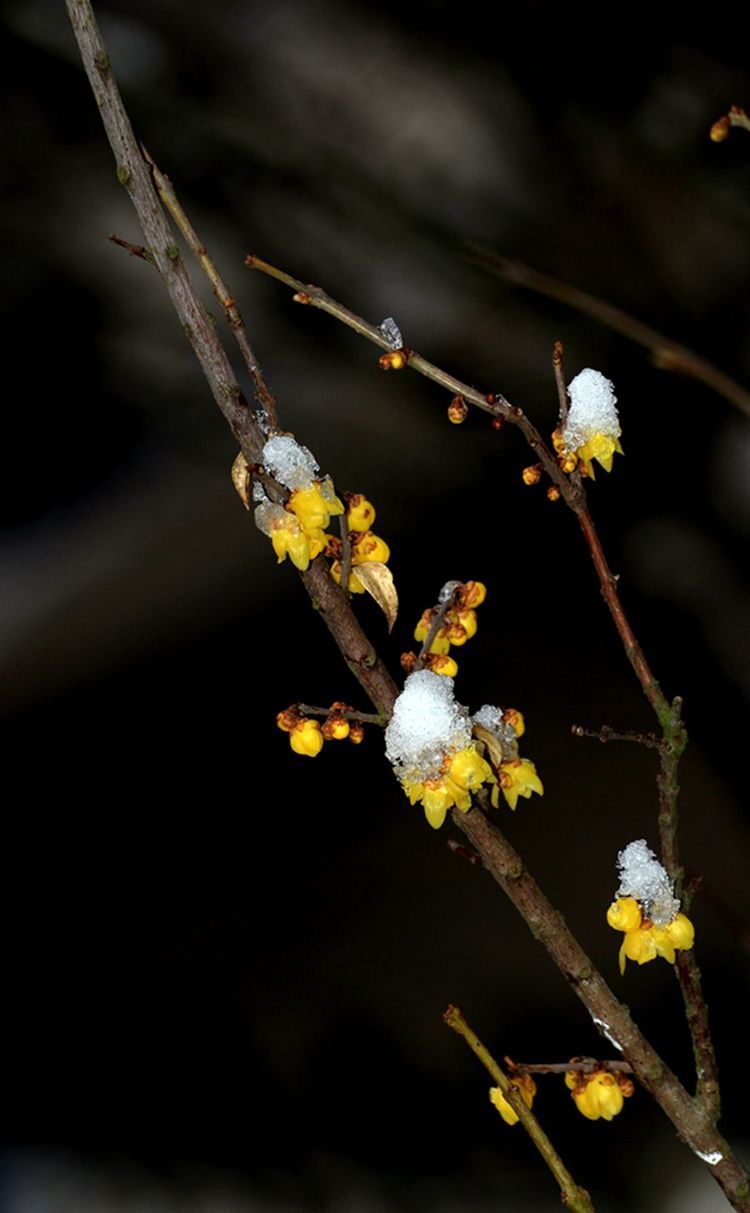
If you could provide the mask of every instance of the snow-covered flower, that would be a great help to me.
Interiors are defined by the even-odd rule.
[[[617,856],[621,879],[616,898],[607,912],[607,922],[614,929],[623,932],[624,937],[619,954],[620,973],[624,973],[627,958],[642,965],[659,956],[674,964],[676,951],[692,949],[694,941],[694,927],[689,918],[680,911],[680,902],[674,895],[673,886],[665,870],[645,841],[641,839],[632,842]]]
[[[484,783],[494,783],[495,777],[489,764],[481,756],[472,740],[471,722],[467,709],[455,701],[453,678],[424,669],[415,672],[407,678],[402,693],[396,700],[391,720],[386,730],[386,754],[411,803],[422,803],[429,824],[436,829],[442,825],[449,810],[454,807],[465,813],[471,806],[471,794]]]
[[[586,475],[594,478],[593,461],[598,462],[607,472],[611,471],[614,453],[623,453],[619,440],[621,433],[613,385],[601,372],[587,367],[577,375],[568,386],[570,405],[565,423],[561,433],[564,450],[575,453]]]
[[[615,1075],[607,1071],[600,1070],[587,1074],[569,1070],[565,1075],[565,1082],[578,1109],[587,1119],[594,1120],[602,1118],[609,1121],[622,1110],[624,1098],[631,1095],[634,1089],[632,1081],[624,1075]]]

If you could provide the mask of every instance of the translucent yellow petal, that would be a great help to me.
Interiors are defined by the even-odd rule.
[[[607,912],[607,922],[614,929],[626,932],[636,930],[641,926],[642,914],[638,902],[631,897],[617,899],[609,908]]]

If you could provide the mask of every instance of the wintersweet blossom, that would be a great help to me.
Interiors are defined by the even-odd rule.
[[[411,803],[422,803],[428,823],[436,829],[442,825],[449,810],[454,807],[465,813],[471,806],[471,795],[484,783],[494,783],[495,776],[490,765],[480,754],[472,738],[472,727],[468,711],[454,699],[453,678],[423,668],[409,675],[397,700],[386,733],[386,754]]]
[[[619,440],[621,432],[612,383],[600,372],[591,368],[586,368],[577,375],[568,386],[570,405],[561,436],[564,449],[569,452],[575,452],[586,475],[594,479],[593,461],[598,462],[607,472],[611,471],[614,453],[623,453]]]
[[[307,569],[311,560],[322,552],[326,544],[325,536],[322,530],[305,531],[297,516],[282,506],[265,499],[259,503],[255,510],[255,521],[258,528],[270,538],[279,563],[283,562],[288,556],[296,567],[302,571]]]
[[[512,1125],[516,1124],[520,1118],[499,1087],[492,1087],[489,1092],[489,1099],[507,1124]],[[511,1085],[518,1091],[527,1107],[531,1109],[536,1091],[536,1085],[530,1074],[518,1074],[510,1078]]]
[[[533,761],[518,757],[500,765],[498,771],[498,783],[491,791],[491,800],[494,807],[499,807],[499,796],[500,790],[510,809],[515,810],[519,796],[529,799],[533,793],[543,796],[544,788]]]
[[[607,922],[614,929],[623,932],[623,940],[619,953],[619,967],[622,975],[628,959],[642,965],[658,957],[674,964],[677,950],[689,950],[693,946],[695,934],[693,924],[685,914],[680,912],[680,901],[674,897],[673,886],[665,870],[642,838],[631,843],[617,856],[621,879],[616,898],[607,911]]]
[[[309,486],[295,490],[290,496],[288,507],[296,516],[306,534],[314,534],[328,527],[331,517],[344,513],[344,506],[335,493],[332,481],[327,479],[322,481],[314,481]]]
[[[589,1120],[603,1119],[610,1121],[622,1110],[624,1098],[632,1095],[634,1089],[632,1081],[624,1075],[615,1075],[605,1070],[599,1070],[586,1074],[576,1071],[568,1071],[565,1075],[565,1082],[579,1111]]]
[[[317,756],[323,747],[324,741],[320,725],[317,721],[305,718],[300,720],[289,733],[291,748],[298,754],[313,757]]]
[[[380,537],[369,531],[364,531],[357,534],[352,544],[351,553],[352,570],[349,577],[348,588],[349,593],[365,593],[365,587],[354,571],[356,567],[370,562],[375,563],[386,564],[390,558],[390,550],[387,543]],[[341,576],[341,563],[340,559],[335,559],[331,566],[331,574],[334,580],[340,584]]]

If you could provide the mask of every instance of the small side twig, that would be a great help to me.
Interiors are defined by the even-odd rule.
[[[264,429],[270,431],[278,428],[275,399],[270,391],[249,339],[241,313],[206,248],[200,240],[178,199],[170,180],[159,168],[143,145],[141,149],[146,162],[150,165],[153,180],[161,200],[182,234],[209,281],[213,291],[225,312],[253,384],[256,401],[264,418]]]
[[[455,604],[455,590],[449,594],[433,608],[433,613],[429,628],[424,640],[417,659],[417,668],[423,668],[432,645],[445,620],[447,614]],[[460,583],[456,583],[457,590]]]
[[[589,729],[575,723],[571,727],[571,734],[580,738],[593,738],[605,743],[612,741],[623,741],[636,743],[651,748],[660,749],[662,742],[655,734],[624,731],[617,731],[605,724],[598,729]]]
[[[569,404],[563,365],[563,357],[564,351],[562,341],[556,340],[553,347],[552,364],[558,395],[560,421],[561,427],[564,427],[567,419]]]
[[[110,242],[124,249],[132,255],[145,261],[156,267],[156,261],[152,253],[143,246],[134,244],[112,233],[109,237]]]
[[[366,724],[370,724],[385,728],[388,722],[388,717],[382,714],[368,713],[348,707],[336,707],[336,714],[342,716],[348,720]],[[322,717],[327,717],[331,715],[332,708],[302,703],[298,703],[294,705],[302,715],[311,717],[315,716]]]
[[[464,1039],[490,1075],[518,1116],[521,1123],[540,1153],[559,1185],[562,1203],[574,1213],[595,1213],[591,1199],[587,1191],[576,1183],[535,1116],[525,1103],[498,1063],[469,1026],[458,1007],[449,1005],[443,1016],[444,1023]]]
[[[588,1057],[575,1057],[566,1062],[552,1063],[521,1063],[513,1062],[513,1070],[522,1073],[553,1074],[564,1074],[571,1071],[587,1074],[602,1071],[613,1073],[624,1073],[629,1074],[634,1072],[628,1062],[615,1059],[607,1060],[599,1060]],[[506,1064],[510,1061],[506,1058]]]

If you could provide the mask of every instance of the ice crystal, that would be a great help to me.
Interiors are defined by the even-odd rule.
[[[503,753],[507,758],[516,752],[514,748],[517,737],[516,732],[511,723],[503,721],[503,709],[494,705],[484,704],[472,717],[473,723],[483,728],[497,737],[503,746]]]
[[[299,443],[290,435],[276,435],[266,442],[262,454],[262,462],[273,477],[285,487],[291,490],[307,488],[315,478],[319,466],[310,451]]]
[[[400,778],[416,783],[438,776],[445,754],[455,752],[469,746],[471,739],[471,725],[467,710],[454,699],[454,681],[451,677],[438,675],[428,670],[418,670],[407,678],[402,692],[395,702],[392,718],[386,730],[386,755]]]
[[[445,583],[440,592],[438,598],[439,604],[446,604],[453,595],[455,591],[462,583],[456,580]]]
[[[617,893],[618,897],[632,896],[642,904],[647,915],[655,925],[663,925],[672,921],[680,906],[680,901],[674,897],[672,884],[664,868],[650,849],[645,840],[641,839],[632,842],[618,854],[618,864],[621,880]]]
[[[393,317],[388,317],[378,326],[381,334],[390,347],[395,350],[403,348],[403,339],[400,330]]]
[[[293,517],[280,505],[276,504],[265,498],[256,507],[254,513],[255,522],[258,529],[269,537],[274,529],[274,523],[289,524]]]
[[[600,372],[591,368],[585,368],[568,385],[570,406],[562,437],[568,450],[576,451],[598,433],[617,439],[621,432],[612,383]]]

